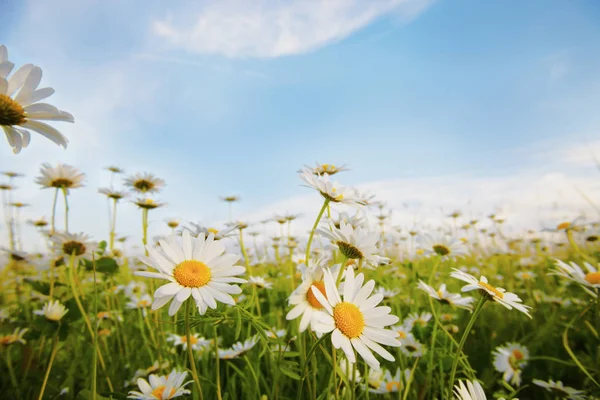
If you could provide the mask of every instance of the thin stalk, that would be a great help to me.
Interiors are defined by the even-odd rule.
[[[48,365],[46,370],[43,382],[38,399],[38,400],[42,400],[48,380],[53,363],[58,350],[59,337],[58,332],[58,330],[55,336]]]
[[[485,303],[487,299],[486,295],[482,295],[478,303],[475,308],[471,317],[464,331],[458,346],[456,354],[453,361],[449,382],[449,394],[451,394],[453,390],[456,371],[461,352],[468,336],[473,326]]]
[[[240,228],[239,231],[240,232],[239,239],[240,247],[244,258],[247,271],[249,271],[250,267],[250,264],[248,256],[246,251],[245,248],[243,240],[243,229]]]
[[[52,206],[51,219],[51,232],[49,233],[53,234],[55,231],[55,223],[56,209],[58,194],[59,188],[56,188],[55,192]]]
[[[142,240],[146,257],[149,256],[148,250],[146,248],[147,244],[147,240],[148,220],[148,209],[144,208],[142,210],[142,224],[143,236]]]
[[[20,388],[17,382],[17,381],[14,369],[12,365],[11,353],[10,348],[5,350],[6,355],[5,360],[9,372],[9,376],[12,384],[13,385],[18,398],[20,398],[21,397],[20,392]]]
[[[221,390],[220,373],[220,364],[218,352],[218,340],[217,325],[213,326],[214,344],[215,357],[216,363],[216,374],[217,392],[217,396],[218,400],[222,400]]]
[[[112,218],[109,243],[109,249],[112,251],[114,248],[115,235],[116,227],[117,202],[117,199],[113,199],[113,203]]]
[[[199,393],[200,399],[203,399],[202,389],[197,372],[196,367],[196,363],[194,358],[193,351],[191,344],[191,334],[189,322],[189,318],[193,308],[190,307],[192,300],[189,298],[187,302],[186,300],[185,320],[186,339],[188,355],[190,365],[193,379],[196,385],[197,389]]]
[[[65,210],[65,214],[64,218],[65,224],[64,230],[68,233],[69,231],[69,215],[68,217],[69,212],[68,197],[67,188],[63,187],[62,186],[62,190],[64,199]]]
[[[310,233],[307,245],[305,257],[305,263],[307,267],[309,264],[310,250],[315,231],[322,216],[325,211],[328,207],[330,200],[326,198],[321,209],[317,217]]]
[[[93,337],[93,343],[94,351],[93,355],[92,372],[92,383],[91,388],[92,396],[96,397],[97,389],[97,364],[98,362],[97,357],[99,349],[98,346],[98,307],[97,292],[96,269],[96,263],[94,255],[92,253],[93,279],[93,283],[94,289],[93,293],[94,297],[94,309],[95,327]]]

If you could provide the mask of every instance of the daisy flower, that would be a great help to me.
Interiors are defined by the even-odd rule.
[[[402,346],[400,349],[404,354],[410,357],[420,357],[424,354],[425,350],[424,345],[415,339],[414,336],[410,335],[406,339],[402,341]]]
[[[463,381],[459,381],[457,385],[454,386],[454,392],[456,400],[487,400],[486,396],[481,385],[476,381],[466,381],[466,386]]]
[[[401,292],[398,290],[389,290],[383,287],[379,287],[374,290],[374,294],[382,294],[384,299],[390,299],[398,295]]]
[[[108,198],[117,201],[127,197],[130,194],[122,190],[118,190],[111,188],[101,188],[97,190],[99,193],[104,195]]]
[[[420,238],[420,247],[424,249],[428,254],[437,255],[445,259],[466,256],[468,252],[463,243],[459,240],[447,235],[439,235],[435,236],[427,234]]]
[[[130,391],[128,399],[151,400],[164,400],[171,399],[185,395],[190,394],[190,390],[184,389],[184,387],[193,381],[184,382],[188,371],[179,372],[174,370],[166,376],[150,375],[148,381],[139,377],[137,383],[141,392],[135,391]]]
[[[19,153],[23,147],[27,147],[30,141],[30,130],[35,131],[60,146],[67,147],[68,139],[53,127],[41,121],[45,120],[71,122],[75,122],[73,116],[67,112],[62,111],[47,103],[39,103],[40,101],[49,97],[54,93],[54,88],[38,88],[42,75],[42,70],[38,67],[31,64],[24,65],[8,78],[8,74],[12,69],[12,64],[6,58],[6,49],[3,45],[0,49],[0,124],[14,153]]]
[[[24,338],[25,333],[30,329],[26,328],[20,329],[16,327],[12,334],[4,335],[5,336],[0,336],[0,346],[10,345],[15,343],[18,342],[22,344],[26,344],[26,340]]]
[[[503,373],[503,378],[505,381],[517,386],[520,386],[521,382],[521,374],[523,369],[527,364],[529,356],[529,352],[527,348],[517,343],[507,343],[506,345],[497,347],[493,353],[494,357],[494,366],[497,371]]]
[[[402,323],[404,324],[391,326],[390,329],[398,334],[397,339],[404,345],[405,341],[414,339],[414,337],[412,333],[411,334],[412,326],[413,325],[408,325],[404,323]]]
[[[236,358],[252,349],[258,342],[259,338],[256,336],[252,336],[254,337],[248,339],[242,343],[243,342],[238,342],[232,345],[232,347],[228,349],[218,349],[218,355],[220,359],[231,359]]]
[[[124,180],[124,184],[132,190],[137,192],[143,194],[151,193],[160,191],[165,185],[165,181],[162,179],[157,177],[153,174],[149,173],[138,173],[128,177]]]
[[[551,393],[555,396],[572,400],[585,400],[586,398],[583,391],[572,388],[573,387],[566,386],[560,381],[555,381],[551,380],[545,381],[534,379],[531,381],[536,385],[545,389]]]
[[[376,245],[379,238],[379,234],[370,231],[363,228],[354,229],[351,225],[342,222],[339,229],[330,224],[330,229],[317,229],[317,232],[331,240],[339,249],[342,254],[349,259],[362,260],[367,264],[372,266],[377,267],[382,260],[387,260],[387,258],[377,255],[378,249]]]
[[[214,240],[214,235],[210,234],[207,239],[202,233],[196,238],[191,237],[190,232],[184,231],[179,243],[178,236],[172,235],[160,241],[160,249],[150,246],[146,246],[150,256],[139,258],[142,262],[159,272],[137,271],[136,275],[167,280],[170,282],[158,288],[154,294],[155,299],[152,307],[154,311],[172,300],[169,310],[169,315],[173,316],[191,295],[201,316],[210,308],[215,309],[218,301],[230,305],[235,305],[234,299],[229,295],[242,293],[240,287],[231,283],[246,283],[245,279],[235,277],[245,272],[245,267],[233,265],[241,257],[226,252],[223,243]]]
[[[166,203],[153,200],[154,199],[147,198],[143,198],[145,199],[138,199],[134,202],[139,208],[147,210],[158,208],[163,206],[167,204]]]
[[[553,271],[552,274],[561,276],[577,283],[589,294],[594,297],[598,296],[596,292],[600,290],[600,270],[599,270],[590,264],[586,262],[583,264],[587,272],[583,270],[580,266],[573,262],[568,264],[560,260],[556,260],[556,266],[558,269]]]
[[[474,290],[478,290],[490,299],[501,304],[509,310],[514,308],[532,318],[529,311],[532,307],[521,304],[522,300],[515,294],[507,291],[503,288],[495,287],[489,284],[487,278],[483,276],[478,280],[473,276],[454,268],[450,276],[468,283],[460,290],[463,292]]]
[[[69,310],[57,300],[51,300],[45,304],[41,310],[35,310],[33,314],[43,316],[50,321],[58,321],[64,317]]]
[[[91,259],[93,253],[97,247],[97,243],[90,241],[89,235],[82,233],[75,234],[65,233],[55,233],[50,238],[52,245],[52,249],[55,254],[68,257],[74,256],[76,261],[82,258]]]
[[[382,301],[383,295],[371,295],[375,284],[373,280],[368,281],[363,287],[364,277],[363,273],[359,274],[355,278],[353,269],[347,268],[345,275],[343,294],[343,302],[330,270],[326,269],[324,273],[324,278],[326,298],[318,288],[311,288],[313,294],[324,308],[325,312],[318,315],[314,328],[319,333],[333,332],[331,336],[332,342],[335,348],[342,348],[348,360],[352,363],[356,362],[354,350],[356,350],[372,369],[379,369],[379,363],[370,350],[374,351],[385,359],[391,361],[395,360],[393,356],[378,343],[398,348],[402,344],[397,339],[398,333],[383,327],[397,323],[400,318],[389,314],[392,308],[385,306],[376,306]]]
[[[143,312],[143,316],[146,316],[147,312],[147,308],[149,308],[152,304],[152,297],[148,294],[144,294],[139,297],[134,295],[130,297],[128,302],[125,305],[126,308],[131,309],[141,309]]]
[[[401,370],[397,367],[396,372],[392,377],[391,371],[385,370],[383,375],[378,382],[371,380],[371,374],[369,377],[369,384],[376,387],[370,390],[370,392],[375,393],[381,394],[398,392],[402,390],[404,386],[403,381],[408,381],[411,373],[410,369],[406,369],[402,375]],[[377,383],[377,385],[373,385],[373,383]]]
[[[310,187],[318,191],[324,199],[334,203],[358,204],[355,198],[355,193],[354,189],[345,187],[337,182],[331,182],[328,174],[318,175],[314,175],[311,171],[303,170],[300,173],[300,178]]]
[[[196,223],[190,222],[188,226],[182,226],[180,233],[184,230],[188,230],[191,234],[193,236],[197,237],[200,233],[204,233],[206,237],[207,236],[212,233],[214,236],[215,240],[220,240],[227,237],[235,235],[236,226],[226,226],[221,229],[217,229],[205,226],[200,223]]]
[[[273,287],[273,283],[271,282],[266,281],[264,277],[258,276],[249,276],[248,279],[248,284],[250,284],[263,289],[272,289]]]
[[[56,167],[52,167],[49,163],[43,163],[40,171],[41,175],[35,179],[35,182],[42,186],[42,188],[50,188],[71,189],[83,187],[83,181],[85,177],[85,173],[80,173],[75,167],[65,164],[59,163]]]
[[[419,279],[418,288],[428,293],[430,297],[431,297],[443,304],[447,304],[461,308],[467,309],[471,310],[474,299],[473,297],[462,297],[461,295],[448,292],[446,289],[446,284],[442,284],[438,290],[436,290],[432,287],[428,285]]]
[[[422,328],[426,327],[428,323],[432,318],[432,314],[427,312],[420,313],[422,314],[414,313],[409,314],[404,320],[403,325],[411,328],[411,329],[418,325]]]
[[[525,282],[529,282],[533,281],[536,277],[536,275],[534,272],[528,271],[520,271],[515,274],[515,275],[518,279]]]
[[[195,333],[190,335],[190,343],[193,350],[197,351],[206,349],[210,347],[213,342],[212,340],[208,340],[203,337],[199,337],[199,334]],[[187,335],[183,335],[183,336],[175,334],[169,334],[166,340],[171,343],[175,346],[181,346],[185,352],[187,349]]]
[[[312,167],[305,165],[306,170],[318,176],[326,174],[330,175],[330,176],[340,172],[349,170],[345,165],[341,165],[337,166],[333,164],[324,164],[316,163],[315,167]],[[304,171],[298,171],[299,173]]]

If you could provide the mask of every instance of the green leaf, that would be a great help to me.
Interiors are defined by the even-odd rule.
[[[279,369],[285,375],[295,380],[300,380],[301,378],[299,374],[294,371],[293,371],[282,365],[281,365]]]
[[[116,261],[112,258],[108,257],[102,257],[96,260],[96,272],[111,274],[117,273],[119,266]],[[85,268],[90,271],[93,270],[93,265],[94,265],[92,261],[86,259],[84,260]]]

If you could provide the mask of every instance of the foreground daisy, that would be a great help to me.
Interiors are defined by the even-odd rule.
[[[372,280],[368,281],[363,287],[364,277],[362,273],[355,276],[352,268],[347,268],[345,275],[343,301],[335,284],[335,279],[327,268],[324,272],[324,278],[326,298],[318,288],[311,288],[313,294],[324,308],[325,313],[319,314],[314,327],[317,332],[333,332],[331,338],[335,348],[342,348],[348,360],[352,363],[356,362],[354,350],[356,350],[372,369],[379,369],[379,363],[370,350],[374,351],[385,359],[391,361],[395,360],[393,356],[378,343],[399,348],[400,344],[397,332],[383,328],[398,322],[400,318],[389,314],[392,308],[385,306],[375,307],[381,302],[383,297],[381,294],[370,296],[376,283]]]
[[[531,318],[529,311],[531,307],[521,304],[522,300],[515,294],[507,291],[503,288],[495,287],[489,284],[487,279],[485,276],[481,276],[479,280],[469,274],[454,268],[450,276],[468,283],[460,290],[463,292],[474,290],[478,290],[490,299],[501,304],[508,309],[515,309],[522,312]]]
[[[560,398],[564,398],[572,400],[585,400],[586,398],[583,391],[579,390],[573,388],[568,386],[564,386],[561,381],[556,381],[556,382],[552,380],[544,381],[536,379],[532,379],[534,384],[547,390],[547,391]]]
[[[463,297],[458,294],[449,293],[446,289],[446,284],[442,284],[438,290],[436,290],[419,279],[418,288],[426,292],[433,298],[443,304],[449,304],[449,305],[466,309],[471,309],[474,298],[470,297]]]
[[[45,304],[41,310],[35,310],[33,314],[43,316],[50,321],[58,321],[64,317],[69,310],[57,300],[51,300]]]
[[[8,61],[2,61],[6,54],[6,47],[2,46],[0,57],[0,124],[14,153],[19,153],[23,147],[27,147],[30,141],[30,130],[35,131],[57,144],[66,148],[69,140],[52,126],[40,121],[47,120],[74,122],[73,116],[67,112],[59,110],[55,107],[47,103],[38,102],[54,94],[54,88],[45,88],[37,89],[42,77],[42,70],[38,67],[31,64],[24,65],[7,79],[8,75],[7,71],[13,68]]]
[[[152,307],[154,311],[172,300],[169,310],[169,315],[174,315],[179,309],[185,300],[192,296],[200,314],[204,314],[208,308],[216,309],[217,301],[231,305],[236,305],[230,294],[241,294],[241,288],[231,283],[246,283],[244,279],[234,277],[245,272],[245,267],[233,265],[241,257],[226,252],[223,243],[214,240],[214,235],[210,234],[206,239],[203,233],[196,238],[192,237],[188,231],[184,231],[179,242],[177,235],[171,235],[164,240],[160,240],[160,249],[149,246],[146,247],[150,257],[140,257],[142,262],[159,272],[139,271],[135,275],[167,280],[170,282],[158,288],[154,294],[155,299]]]
[[[589,294],[595,298],[597,295],[596,291],[600,291],[600,270],[588,263],[584,261],[585,272],[581,267],[572,261],[568,264],[560,260],[556,260],[556,264],[557,270],[553,270],[553,274],[561,276],[577,283]]]
[[[192,393],[184,387],[193,381],[189,381],[184,383],[187,373],[186,371],[180,372],[174,370],[166,376],[150,375],[148,381],[144,379],[140,378],[136,381],[141,392],[135,391],[130,391],[128,399],[151,400],[164,400],[171,399]]]
[[[459,381],[458,385],[454,385],[454,392],[456,400],[487,400],[486,396],[479,382],[475,381],[466,381],[466,386],[463,381]]]
[[[507,343],[506,345],[497,347],[493,354],[494,356],[494,366],[497,371],[503,373],[503,378],[505,381],[517,386],[520,386],[521,382],[521,374],[523,369],[527,364],[529,357],[529,352],[527,348],[517,343]]]

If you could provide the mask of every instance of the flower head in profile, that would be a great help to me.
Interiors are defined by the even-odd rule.
[[[459,294],[450,293],[446,289],[446,284],[442,284],[438,290],[436,290],[419,279],[418,288],[426,292],[431,297],[443,304],[447,304],[453,306],[466,309],[471,309],[474,298],[470,297],[463,297]]]
[[[206,349],[210,347],[212,343],[212,340],[205,339],[204,337],[199,337],[199,334],[195,333],[190,335],[190,344],[193,350],[197,351]],[[175,346],[181,346],[183,350],[187,350],[188,342],[186,335],[169,334],[166,340],[171,343]]]
[[[317,232],[326,237],[335,245],[346,258],[356,260],[362,260],[367,264],[376,267],[383,261],[387,261],[388,259],[377,254],[379,251],[377,244],[380,235],[363,228],[354,228],[349,224],[342,222],[339,229],[332,225],[327,229],[317,229]]]
[[[0,336],[0,346],[5,346],[10,345],[16,343],[26,344],[26,340],[24,338],[25,332],[26,334],[29,329],[28,328],[18,329],[20,328],[15,328],[15,329],[12,334],[11,334]]]
[[[7,48],[1,44],[0,49],[0,124],[14,153],[19,153],[23,147],[27,147],[30,141],[30,131],[34,131],[66,149],[68,141],[57,129],[41,121],[55,121],[74,122],[73,116],[67,112],[62,111],[47,103],[39,102],[49,97],[55,92],[52,88],[38,88],[42,77],[42,70],[38,67],[31,64],[24,65],[9,77],[8,77],[14,65],[7,60]]]
[[[311,172],[313,171],[303,170],[300,173],[300,177],[307,185],[309,187],[319,192],[323,198],[333,203],[358,204],[356,197],[356,193],[354,189],[345,187],[337,182],[332,182],[329,178],[329,174],[315,175]]]
[[[529,352],[527,348],[517,343],[507,343],[506,345],[497,347],[493,353],[494,357],[494,366],[497,371],[503,373],[503,380],[519,387],[521,383],[521,375],[524,367],[527,365],[529,357]]]
[[[554,396],[561,398],[572,400],[585,400],[586,398],[584,391],[575,389],[571,387],[565,385],[560,381],[554,381],[551,379],[547,381],[537,380],[539,379],[533,379],[533,383],[538,386],[545,389],[549,392]]]
[[[190,222],[188,226],[182,226],[180,233],[186,230],[190,232],[192,236],[196,237],[202,233],[206,236],[213,234],[215,240],[219,240],[236,234],[237,226],[235,225],[226,226],[221,229],[214,228],[205,226],[200,223],[196,223]]]
[[[60,320],[67,314],[68,310],[66,307],[57,300],[51,300],[45,304],[41,310],[35,310],[34,313],[36,315],[44,316],[47,320],[56,322]]]
[[[403,325],[408,327],[412,330],[416,326],[423,328],[427,326],[429,322],[433,317],[431,313],[427,312],[422,312],[421,314],[417,313],[412,313],[407,316],[403,321]]]
[[[169,315],[174,315],[185,301],[191,296],[197,307],[200,314],[204,314],[208,308],[216,309],[217,301],[231,305],[236,305],[231,295],[241,293],[240,287],[232,284],[247,282],[237,276],[245,272],[245,267],[233,265],[240,259],[238,255],[227,253],[223,244],[219,241],[215,241],[212,234],[206,237],[202,233],[197,237],[192,237],[188,231],[184,231],[180,239],[177,235],[172,235],[160,241],[160,248],[146,246],[150,257],[143,257],[139,259],[158,272],[142,271],[137,271],[136,275],[166,280],[170,282],[156,289],[154,296],[153,311],[170,302]]]
[[[144,194],[157,192],[161,190],[165,185],[165,181],[162,179],[157,177],[153,174],[149,173],[138,173],[128,177],[124,180],[124,184],[132,190],[139,193]]]
[[[427,234],[420,238],[420,247],[427,253],[431,255],[436,255],[445,259],[460,257],[467,255],[468,252],[463,243],[459,240],[447,235],[435,235]]]
[[[147,382],[144,378],[137,378],[137,383],[140,391],[130,391],[128,398],[130,399],[147,400],[166,400],[190,394],[190,390],[184,389],[191,381],[184,383],[187,373],[186,371],[180,372],[173,370],[172,372],[165,376],[150,375]]]
[[[218,357],[221,359],[232,359],[236,358],[245,353],[249,351],[257,344],[259,339],[258,336],[254,336],[242,342],[238,342],[232,345],[232,347],[228,349],[218,349]]]
[[[600,270],[596,268],[587,262],[583,263],[585,270],[581,268],[578,264],[571,262],[568,264],[560,260],[556,260],[556,265],[557,269],[552,272],[552,274],[560,276],[577,283],[589,294],[593,297],[597,296],[596,291],[600,290]]]
[[[108,198],[118,202],[120,200],[124,198],[128,197],[129,193],[128,193],[123,190],[119,190],[111,188],[101,188],[97,190],[99,193],[104,195]]]
[[[508,309],[515,309],[525,314],[529,317],[532,318],[529,313],[530,307],[522,304],[522,300],[514,293],[508,292],[504,289],[499,287],[495,287],[490,284],[485,276],[481,276],[479,280],[470,274],[463,272],[453,267],[453,271],[450,275],[455,278],[469,283],[462,288],[462,292],[477,290],[483,295],[494,301],[499,303]]]
[[[324,279],[326,296],[317,288],[311,287],[313,294],[324,308],[324,313],[318,314],[314,329],[318,332],[332,332],[331,339],[335,348],[342,348],[349,362],[356,363],[355,350],[372,369],[379,369],[379,361],[374,357],[372,350],[388,361],[395,361],[394,357],[378,343],[398,348],[402,344],[397,339],[398,333],[383,327],[395,324],[400,318],[390,314],[392,308],[385,306],[376,306],[382,301],[383,295],[371,295],[375,285],[373,280],[369,281],[363,285],[364,276],[361,272],[355,278],[353,268],[346,268],[345,275],[343,293],[341,297],[329,268],[324,271]]]
[[[163,206],[167,204],[162,202],[160,202],[149,198],[146,198],[142,199],[137,199],[134,203],[140,208],[144,210],[149,210],[158,208]]]
[[[258,287],[256,288],[267,289],[271,289],[273,288],[273,284],[272,282],[268,282],[264,277],[260,276],[249,276],[248,279],[248,284],[251,285]]]
[[[305,171],[309,171],[315,175],[320,176],[325,174],[332,175],[336,174],[343,171],[348,171],[349,169],[344,165],[325,164],[315,163],[317,164],[313,167],[305,165]],[[303,172],[301,169],[299,173]]]
[[[41,176],[37,177],[35,181],[44,188],[69,189],[79,188],[83,186],[83,181],[85,178],[85,174],[78,171],[75,167],[65,164],[59,163],[56,167],[52,167],[49,163],[44,163],[40,170]]]
[[[52,244],[52,248],[55,253],[56,254],[63,257],[69,257],[73,256],[77,259],[84,258],[90,259],[97,247],[97,243],[91,241],[89,235],[82,233],[75,234],[67,233],[55,233],[50,238]]]

